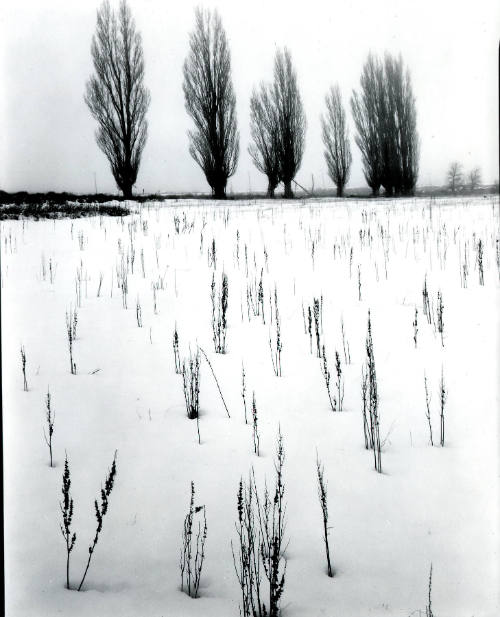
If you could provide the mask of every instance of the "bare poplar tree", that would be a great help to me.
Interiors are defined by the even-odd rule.
[[[269,85],[261,83],[258,90],[254,89],[250,101],[250,130],[253,141],[248,150],[253,162],[257,169],[266,175],[268,179],[267,196],[273,198],[274,192],[280,181],[278,152],[279,144],[279,133],[276,109],[273,97],[273,89]]]
[[[385,55],[384,62],[370,53],[363,69],[360,81],[361,88],[360,93],[354,91],[350,102],[357,131],[356,142],[361,151],[365,177],[375,196],[382,185],[386,195],[406,195],[413,194],[418,176],[419,150],[419,142],[416,123],[416,103],[412,88],[410,73],[404,70],[402,57],[394,58],[389,54]]]
[[[149,91],[144,85],[144,61],[141,35],[136,30],[135,23],[126,0],[121,1],[117,14],[111,10],[109,1],[105,0],[98,11],[96,32],[92,40],[91,51],[95,73],[86,84],[85,102],[99,125],[95,135],[97,143],[108,159],[116,183],[126,198],[132,198],[132,188],[136,181],[142,154],[147,136],[147,127],[146,114],[150,101]]]
[[[384,79],[386,120],[382,120],[382,126],[385,125],[384,146],[383,151],[385,168],[384,187],[388,195],[397,194],[413,194],[418,176],[419,148],[419,142],[416,127],[416,102],[413,93],[409,70],[405,71],[401,54],[397,59],[386,53],[384,64]]]
[[[342,198],[344,187],[348,181],[350,174],[350,169],[352,160],[347,123],[339,86],[337,85],[331,87],[325,98],[326,108],[326,115],[321,117],[322,129],[322,135],[325,148],[324,154],[328,169],[329,176],[335,184],[337,188],[337,196]]]
[[[448,186],[453,194],[455,192],[462,182],[463,177],[462,166],[458,161],[453,161],[450,165],[447,172],[447,178]]]
[[[237,130],[236,101],[231,78],[231,61],[227,38],[218,12],[196,8],[195,13],[195,26],[190,35],[189,50],[183,69],[184,79],[183,86],[186,110],[194,122],[195,130],[189,132],[190,154],[203,171],[215,198],[225,198],[227,180],[235,173],[239,152],[239,134]]]
[[[381,75],[383,70],[380,61],[370,53],[361,73],[360,84],[361,88],[360,93],[353,91],[351,99],[351,106],[353,117],[357,132],[355,141],[361,151],[364,175],[368,185],[372,190],[374,196],[378,195],[382,182],[383,172],[382,149],[382,141],[379,129],[378,119],[379,115],[378,111],[379,107]]]
[[[286,48],[282,51],[278,49],[275,56],[274,69],[273,97],[276,111],[279,135],[278,144],[278,151],[280,179],[284,185],[284,198],[293,198],[292,182],[301,164],[305,143],[306,119],[298,86],[296,73],[294,68],[289,50]]]
[[[468,179],[469,187],[470,191],[473,191],[477,188],[481,182],[481,171],[479,167],[475,167],[469,172],[467,177]]]

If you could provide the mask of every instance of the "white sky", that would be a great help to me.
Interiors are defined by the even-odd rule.
[[[219,9],[230,43],[240,136],[240,157],[237,172],[228,182],[228,191],[265,190],[267,179],[254,168],[247,152],[249,141],[249,99],[253,85],[271,78],[275,47],[288,45],[296,68],[308,122],[305,155],[296,180],[310,188],[313,173],[316,187],[331,186],[324,161],[319,118],[327,89],[333,82],[339,82],[351,125],[353,164],[350,186],[364,186],[359,152],[355,144],[349,102],[352,89],[358,87],[360,73],[368,51],[400,53],[411,71],[417,104],[421,151],[419,184],[443,184],[447,167],[454,158],[462,162],[466,171],[479,164],[485,183],[498,179],[498,38],[500,31],[500,2],[493,0],[462,2],[455,0],[320,0],[295,3],[290,0],[215,0],[202,6]],[[95,172],[98,191],[116,191],[108,163],[94,141],[95,124],[83,100],[85,83],[92,71],[90,48],[99,1],[51,0],[2,1],[0,12],[0,51],[2,94],[0,98],[0,188],[7,190],[65,190],[93,193]],[[189,155],[187,134],[190,122],[183,104],[182,67],[198,1],[128,0],[143,37],[147,82],[152,99],[148,115],[149,133],[135,190],[139,192],[209,190],[203,175]]]

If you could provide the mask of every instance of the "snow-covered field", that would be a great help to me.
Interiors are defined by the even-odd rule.
[[[273,485],[276,436],[280,425],[285,449],[287,568],[281,615],[342,617],[426,615],[429,571],[432,562],[432,610],[435,617],[493,617],[499,614],[498,464],[500,247],[498,198],[481,199],[218,203],[187,201],[134,207],[134,214],[123,218],[5,221],[1,223],[2,329],[6,602],[7,616],[238,616],[240,594],[230,543],[236,541],[236,492],[253,466],[258,481]],[[76,541],[71,557],[70,585],[79,586],[97,523],[93,507],[117,449],[117,476],[102,530],[82,592],[66,590],[65,545],[60,529],[60,504],[65,451],[70,464]],[[208,532],[199,599],[192,599],[180,590],[179,556],[184,518],[188,512],[191,480],[195,482],[196,504],[205,504]],[[373,454],[364,447],[361,387],[369,309],[371,318],[378,385],[383,474],[374,471]],[[228,418],[208,364],[201,358],[199,444],[195,421],[187,419],[181,377],[175,373],[172,337],[177,323],[181,359],[198,345],[207,351],[230,414]],[[312,350],[303,314],[323,297],[322,339],[335,386],[335,350],[339,352],[345,384],[344,411],[331,412],[313,329]],[[229,280],[227,354],[213,353],[210,292],[213,272],[218,287],[224,270]],[[316,475],[316,450],[324,465],[328,492],[331,555],[336,576],[327,577]],[[255,456],[250,423],[246,426],[241,388],[242,362],[245,367],[248,408],[255,390],[261,455]],[[274,287],[281,319],[282,377],[274,376],[269,340],[275,337]],[[71,375],[65,316],[75,306],[79,317],[74,352],[77,375]],[[48,387],[55,413],[53,469],[43,434]],[[247,288],[257,289],[262,272],[265,323],[247,304]],[[442,370],[448,394],[445,407],[445,445],[440,447],[439,386]],[[429,388],[434,447],[430,446],[423,373]],[[422,292],[425,278],[433,317],[431,325],[422,311]],[[439,292],[443,295],[443,345],[435,323]],[[20,346],[25,348],[28,391],[23,391]],[[127,309],[117,280],[126,271],[128,286]],[[483,247],[484,286],[479,282],[478,243]],[[342,319],[352,362],[346,363],[341,328]],[[417,347],[414,342],[415,308],[418,312]],[[216,264],[208,259],[215,240]],[[142,312],[142,328],[137,323],[137,302]]]

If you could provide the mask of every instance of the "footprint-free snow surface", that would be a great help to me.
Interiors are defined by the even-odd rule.
[[[499,612],[498,496],[499,324],[500,252],[498,198],[446,199],[218,202],[182,200],[141,206],[132,202],[130,216],[1,222],[1,259],[6,611],[9,617],[97,617],[238,616],[242,600],[231,549],[237,554],[237,495],[240,478],[247,484],[252,468],[261,496],[266,483],[273,495],[277,430],[283,434],[286,523],[282,560],[287,570],[280,608],[282,617],[407,617],[431,612],[436,617],[495,617]],[[191,481],[195,488],[194,534],[203,511],[207,517],[207,536],[198,599],[181,591],[180,555],[184,522],[189,509]],[[376,372],[382,473],[375,471],[373,451],[365,448],[362,391],[369,312]],[[182,375],[175,371],[173,336],[177,329],[180,362],[200,351],[199,422],[187,418]],[[61,532],[65,456],[69,463],[76,543],[70,554],[70,590],[66,589],[66,544]],[[98,503],[116,450],[117,475],[85,581],[78,592],[97,526],[94,500]],[[215,353],[212,324],[212,279],[214,284],[216,322],[223,273],[227,274],[226,354]],[[317,455],[323,465],[327,492],[329,540],[334,577],[328,578],[316,470]],[[46,392],[51,391],[53,468],[49,464]],[[71,366],[66,315],[76,315]],[[330,405],[319,346],[326,356],[334,411]],[[255,392],[259,457],[255,452],[252,401]],[[336,352],[339,360],[344,407],[339,411]],[[25,353],[27,392],[23,382],[21,347]],[[279,346],[282,376],[274,374]],[[244,367],[247,422],[242,392]],[[441,378],[446,394],[441,413]],[[263,596],[268,582],[262,570]]]

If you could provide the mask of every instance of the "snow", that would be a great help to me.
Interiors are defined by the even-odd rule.
[[[191,200],[133,206],[133,214],[119,218],[1,222],[2,323],[6,608],[7,616],[151,616],[238,615],[240,594],[231,556],[238,483],[254,467],[259,484],[274,482],[273,458],[278,425],[284,435],[287,513],[287,574],[282,606],[282,616],[406,616],[425,614],[429,571],[432,562],[432,607],[435,617],[491,617],[500,614],[498,511],[499,310],[499,198],[452,199],[215,202]],[[65,451],[70,464],[77,542],[71,557],[71,585],[79,586],[96,526],[93,506],[117,449],[117,481],[82,593],[65,590],[65,545],[58,525]],[[179,555],[183,520],[188,510],[191,479],[195,484],[197,504],[206,504],[208,535],[199,599],[192,599],[180,591]],[[360,382],[369,309],[371,316],[380,403],[383,475],[374,471],[372,453],[364,449]],[[200,446],[195,423],[186,418],[181,375],[175,375],[172,336],[177,323],[182,359],[199,344],[210,358],[231,415],[229,420],[207,363],[201,359]],[[333,386],[335,350],[339,350],[345,379],[344,411],[332,413],[315,348],[311,355],[301,313],[323,295],[323,334]],[[214,238],[216,245],[216,284],[225,271],[229,279],[227,355],[213,353],[210,290],[213,271],[206,254]],[[330,539],[334,578],[327,577],[316,478],[316,450],[325,466],[331,529]],[[274,332],[269,302],[276,285],[281,323],[283,377],[274,376],[268,340]],[[76,305],[75,280],[79,268],[83,279],[74,354],[78,374],[71,376],[64,313]],[[255,390],[262,456],[253,454],[252,429],[245,424],[241,394],[242,361],[246,372],[248,409]],[[444,304],[444,343],[421,311],[424,276],[434,310],[441,290]],[[263,268],[265,320],[247,315],[246,282],[258,281]],[[54,469],[43,436],[47,387],[55,410]],[[128,273],[128,309],[123,308],[116,270],[133,252],[134,270]],[[439,383],[442,367],[448,394],[445,410],[445,447],[439,447]],[[429,385],[435,447],[431,447],[425,411],[424,371]],[[484,246],[484,286],[480,286],[475,246],[480,238]],[[353,362],[344,362],[341,329],[342,317]],[[23,391],[20,346],[26,349],[28,392]],[[466,288],[460,282],[466,250],[470,268]],[[136,298],[141,299],[143,328],[136,321]],[[414,308],[418,309],[417,349],[413,341]],[[152,284],[158,283],[157,309],[154,313]],[[56,274],[50,282],[49,259]],[[362,297],[358,300],[358,264]]]

